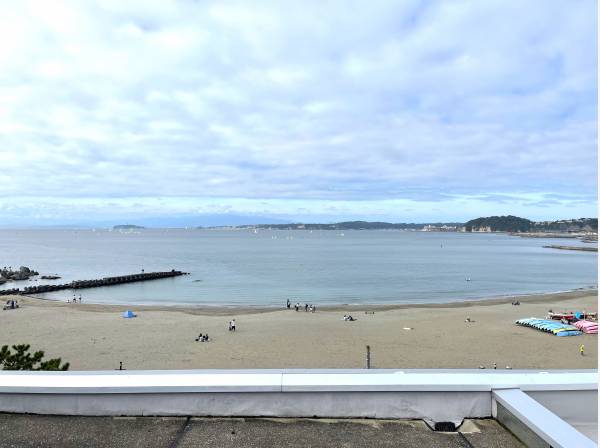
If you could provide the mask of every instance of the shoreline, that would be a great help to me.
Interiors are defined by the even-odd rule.
[[[570,300],[588,296],[592,294],[598,294],[598,287],[591,288],[578,288],[571,290],[539,293],[507,295],[458,300],[449,302],[405,303],[375,304],[348,304],[320,305],[316,303],[317,311],[351,311],[355,312],[370,311],[385,311],[415,309],[450,309],[497,305],[510,303],[516,299],[523,303],[542,303],[549,299]],[[285,306],[275,306],[198,305],[148,305],[85,303],[73,303],[35,296],[23,295],[6,295],[6,300],[13,299],[20,300],[29,305],[40,306],[77,308],[82,311],[105,312],[121,312],[131,309],[138,311],[170,311],[195,315],[220,316],[236,314],[241,315],[262,314],[288,310]]]

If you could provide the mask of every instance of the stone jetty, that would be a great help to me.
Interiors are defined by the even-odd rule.
[[[142,273],[113,277],[107,277],[99,279],[87,280],[77,280],[66,284],[44,285],[30,286],[22,289],[16,288],[4,290],[0,290],[0,295],[19,294],[37,294],[61,290],[72,289],[79,289],[100,287],[152,280],[175,277],[189,274],[188,273],[175,270],[170,271]]]
[[[7,295],[16,295],[21,293],[22,292],[18,289],[20,288],[11,288],[13,289],[8,289],[0,290],[0,296]]]
[[[565,250],[585,251],[592,252],[598,252],[598,248],[597,247],[575,246],[553,245],[545,245],[544,248],[558,249]]]

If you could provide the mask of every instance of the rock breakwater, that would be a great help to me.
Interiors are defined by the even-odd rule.
[[[161,279],[175,277],[184,275],[188,275],[188,273],[176,270],[169,271],[142,273],[122,276],[110,277],[105,277],[100,279],[84,280],[77,280],[66,284],[44,285],[29,286],[22,289],[16,288],[4,290],[0,290],[0,295],[19,294],[37,294],[61,290],[72,289],[80,289],[109,286],[137,282]]]

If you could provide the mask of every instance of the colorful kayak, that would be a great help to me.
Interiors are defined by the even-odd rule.
[[[581,320],[574,323],[574,326],[585,333],[592,334],[597,334],[598,332],[598,323],[596,322],[589,321],[583,320]]]
[[[517,319],[516,324],[529,327],[562,337],[565,336],[575,336],[584,334],[578,328],[572,325],[566,324],[553,320],[533,318]]]

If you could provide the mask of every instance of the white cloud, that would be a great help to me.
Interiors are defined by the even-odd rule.
[[[568,4],[558,1],[512,1],[420,3],[364,2],[291,3],[193,2],[106,2],[96,5],[83,2],[18,2],[5,7],[0,20],[0,196],[6,204],[23,195],[35,202],[78,198],[105,204],[113,198],[193,198],[207,204],[211,198],[230,198],[239,208],[239,200],[262,201],[302,200],[302,208],[323,216],[319,201],[359,201],[366,216],[377,212],[367,204],[383,201],[414,201],[425,206],[440,196],[563,193],[591,198],[596,190],[596,4],[591,0]],[[580,210],[596,210],[592,198]],[[442,207],[452,214],[454,205],[449,199]],[[404,207],[419,210],[418,203]]]

